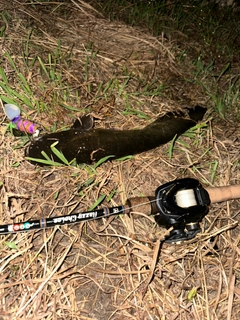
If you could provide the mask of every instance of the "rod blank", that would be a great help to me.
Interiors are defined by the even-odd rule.
[[[20,232],[53,227],[59,225],[63,225],[75,223],[79,223],[85,221],[92,220],[118,214],[129,213],[129,206],[118,206],[110,208],[105,207],[101,209],[89,212],[75,213],[69,215],[63,216],[59,216],[47,218],[43,218],[38,220],[31,220],[19,223],[10,224],[4,225],[0,225],[0,234],[4,234]]]

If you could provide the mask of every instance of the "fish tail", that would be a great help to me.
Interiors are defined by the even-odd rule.
[[[174,119],[182,119],[182,121],[185,121],[190,123],[192,120],[192,126],[194,126],[197,122],[202,120],[207,110],[207,109],[203,107],[196,105],[198,106],[196,106],[192,108],[188,108],[185,113],[185,116],[183,112],[173,113],[175,112],[169,112],[162,117],[158,118],[147,126],[144,128],[148,129],[152,127],[154,127],[159,124],[163,124],[165,120],[166,122],[166,123],[172,119],[174,124]]]

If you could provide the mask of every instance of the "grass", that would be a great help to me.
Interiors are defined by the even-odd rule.
[[[80,98],[81,92],[78,87],[75,91],[71,86],[71,82],[65,80],[68,76],[67,69],[71,67],[71,51],[65,50],[58,39],[55,44],[53,50],[43,57],[39,56],[40,52],[39,48],[35,49],[34,56],[31,52],[33,49],[32,39],[33,35],[31,31],[27,34],[26,42],[20,59],[17,64],[9,52],[6,52],[4,57],[6,61],[12,69],[15,75],[15,89],[10,85],[7,76],[1,66],[0,69],[0,78],[1,76],[0,86],[2,92],[0,96],[1,100],[5,103],[10,103],[18,105],[22,112],[27,115],[28,109],[37,111],[36,117],[41,116],[42,113],[52,114],[56,116],[59,113],[73,113],[81,111],[79,107],[81,104]],[[113,77],[106,82],[101,82],[97,84],[90,81],[92,65],[96,63],[97,51],[91,51],[90,45],[87,50],[86,61],[84,66],[83,83],[82,87],[89,98],[95,101],[102,100],[109,101],[113,95],[119,98],[129,101],[130,97],[145,96],[153,97],[156,95],[164,95],[164,88],[156,79],[149,83],[148,82],[142,83],[142,79],[137,79],[124,66],[122,75],[117,78]],[[125,115],[135,114],[141,118],[150,118],[139,110],[133,109],[129,103],[123,113]],[[130,81],[138,81],[140,89],[134,92],[129,92],[128,85]],[[32,79],[31,75],[37,72],[36,79]],[[24,73],[18,69],[24,67]]]
[[[236,52],[234,44],[234,35],[228,36],[237,31],[238,26],[233,27],[231,20],[224,18],[225,11],[221,12],[217,11],[217,17],[212,16],[212,8],[204,3],[196,1],[181,2],[177,1],[170,5],[166,2],[150,1],[118,1],[113,3],[99,4],[103,12],[112,19],[123,20],[132,25],[147,26],[157,36],[164,30],[175,32],[178,30],[190,37],[192,28],[202,21],[206,22],[201,27],[201,34],[194,33],[197,42],[201,36],[203,43],[200,54],[191,61],[195,80],[202,85],[219,114],[223,117],[229,112],[239,113],[239,105],[237,99],[239,91],[239,83],[237,76],[233,79],[230,73],[232,72],[231,61]],[[72,112],[79,111],[79,105],[81,105],[79,89],[73,90],[70,83],[64,80],[67,76],[67,69],[71,67],[72,61],[72,49],[64,48],[60,40],[56,40],[52,51],[44,55],[40,55],[40,48],[34,44],[34,31],[30,30],[27,34],[25,43],[22,50],[22,63],[26,68],[24,73],[18,70],[16,63],[9,53],[5,53],[6,59],[17,76],[18,92],[9,86],[4,70],[0,69],[0,75],[2,79],[0,85],[4,94],[0,96],[4,102],[24,105],[33,110],[37,110],[38,114],[46,111],[50,113],[66,112],[64,108]],[[91,72],[98,55],[98,50],[94,48],[93,42],[89,41],[86,47],[86,58],[83,77],[83,88],[95,101],[104,98],[107,102],[113,94],[128,101],[130,96],[148,96],[152,98],[157,95],[165,95],[167,85],[160,83],[156,78],[150,81],[138,79],[138,89],[134,92],[128,92],[129,82],[136,81],[135,75],[128,71],[127,65],[123,69],[123,77],[109,79],[106,83],[102,82],[92,85],[91,80]],[[229,52],[224,54],[228,61],[217,76],[216,72],[219,67],[215,59],[224,53],[216,51],[214,57],[210,46],[223,50],[222,41],[229,40],[224,47],[228,47]],[[38,69],[38,89],[43,97],[48,99],[36,99],[36,94],[40,97],[36,91],[35,84],[31,78],[27,79],[36,68]],[[124,111],[124,115],[131,114],[138,114],[141,118],[143,113],[130,106]],[[5,26],[11,18],[10,14],[5,11],[2,16]],[[226,31],[220,39],[215,37],[220,26]],[[210,55],[211,60],[206,64],[204,57]],[[183,55],[189,55],[191,48],[189,48]],[[159,30],[154,30],[153,25],[157,26]],[[221,85],[220,80],[225,83],[223,88]],[[179,62],[183,63],[181,57]],[[48,105],[51,100],[51,107]],[[228,87],[226,93],[226,84]]]
[[[92,1],[106,16],[113,20],[121,20],[132,26],[141,26],[150,30],[157,36],[164,34],[176,41],[181,42],[181,33],[190,40],[189,48],[184,47],[184,52],[179,55],[181,64],[183,60],[183,56],[190,56],[191,60],[190,62],[193,67],[192,73],[195,73],[195,78],[204,88],[216,110],[224,118],[226,113],[232,113],[239,114],[239,105],[236,98],[239,92],[239,82],[236,75],[232,82],[232,76],[236,71],[232,64],[234,57],[239,56],[239,48],[237,44],[239,35],[239,25],[235,23],[237,18],[238,12],[234,12],[231,6],[222,7],[220,10],[217,5],[208,1],[175,1],[170,3],[166,1],[129,1],[121,0],[119,1],[109,1],[105,3]],[[199,50],[193,51],[194,44],[191,45],[192,40],[198,42]],[[196,51],[201,52],[196,57]],[[222,79],[224,84],[220,83],[220,79]]]
[[[58,166],[62,166],[63,164],[69,166],[73,164],[74,163],[75,165],[75,159],[71,159],[73,160],[69,162],[65,157],[63,153],[56,148],[56,146],[58,143],[58,141],[56,141],[50,146],[51,150],[53,153],[61,162],[58,162],[53,160],[43,151],[41,152],[43,156],[46,159],[40,159],[28,157],[26,157],[27,160],[32,161],[39,164],[44,165],[54,166],[54,167]]]
[[[46,103],[36,98],[36,91],[35,84],[31,83],[31,79],[27,80],[26,75],[19,71],[15,61],[11,57],[9,53],[6,53],[5,56],[7,61],[14,72],[15,76],[15,85],[17,89],[13,89],[9,83],[7,77],[2,68],[0,68],[0,74],[2,81],[0,82],[0,86],[2,90],[1,98],[3,102],[16,104],[24,111],[21,105],[24,105],[31,110],[36,110],[38,114],[45,111],[52,112],[53,108],[50,109]],[[63,75],[57,70],[58,62],[56,58],[53,63],[51,53],[48,56],[48,65],[44,64],[40,57],[34,60],[34,64],[30,67],[33,69],[38,68],[41,79],[41,83],[39,88],[43,96],[45,95],[47,91],[51,93],[52,101],[52,105],[58,105],[61,99],[61,106],[67,110],[76,111],[76,108],[71,107],[66,103],[70,103],[71,99],[71,95],[70,90],[62,80]],[[32,71],[28,68],[28,77]],[[21,62],[25,64],[24,60]],[[38,67],[36,65],[38,60]],[[54,88],[49,90],[50,87]]]

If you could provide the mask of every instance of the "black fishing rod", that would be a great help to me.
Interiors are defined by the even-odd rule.
[[[87,221],[122,214],[129,214],[137,209],[148,215],[154,215],[155,221],[161,226],[172,229],[170,233],[163,241],[171,243],[179,242],[193,238],[201,231],[199,223],[208,212],[210,204],[240,198],[240,185],[210,188],[204,189],[201,185],[198,180],[190,178],[185,178],[172,181],[157,188],[155,192],[155,197],[141,197],[131,198],[127,200],[125,205],[116,206],[111,208],[107,207],[93,211],[69,214],[69,215],[44,218],[17,223],[12,224],[0,225],[0,235],[48,228]]]

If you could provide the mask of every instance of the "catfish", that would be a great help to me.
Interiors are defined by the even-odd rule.
[[[192,127],[196,125],[198,121],[202,120],[207,108],[197,106],[187,110],[187,117],[180,113],[172,113],[170,112],[163,116],[158,118],[143,129],[123,130],[108,129],[98,128],[94,128],[94,118],[89,114],[77,119],[72,127],[68,130],[46,134],[32,141],[26,150],[25,155],[31,158],[31,162],[41,165],[46,165],[38,161],[38,159],[46,160],[42,153],[43,150],[51,160],[58,162],[62,162],[52,150],[51,146],[56,143],[55,147],[63,154],[66,159],[70,162],[74,159],[79,164],[90,164],[103,158],[109,156],[109,159],[119,158],[130,155],[134,155],[140,153],[153,149],[170,141],[177,135],[178,136],[182,134]]]

